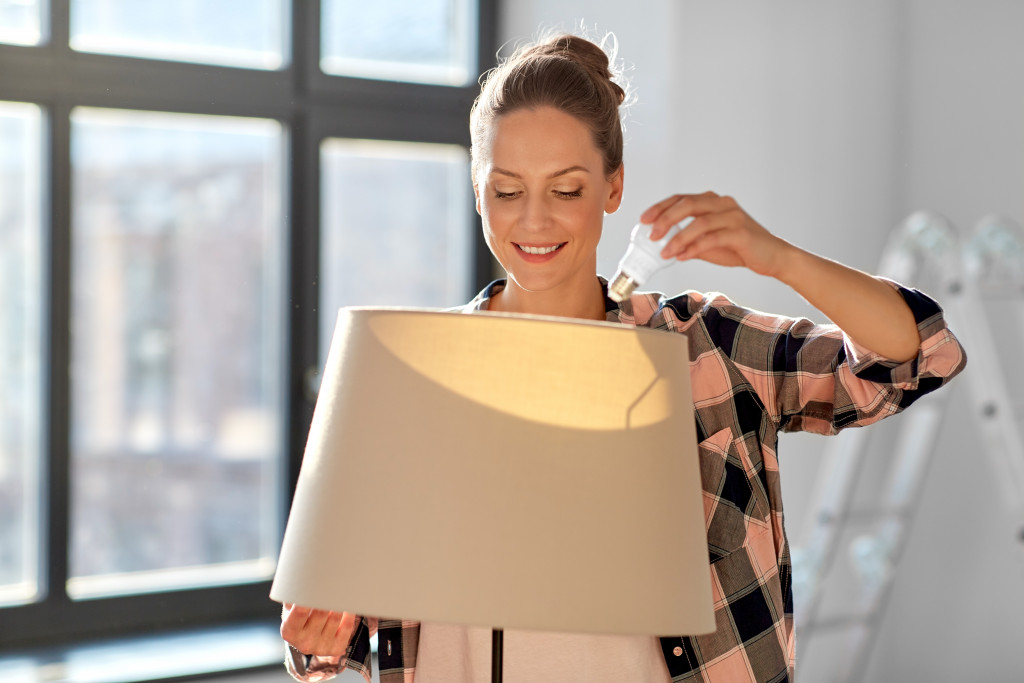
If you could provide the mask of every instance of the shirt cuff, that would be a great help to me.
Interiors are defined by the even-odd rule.
[[[317,683],[335,677],[344,667],[344,657],[331,657],[308,655],[303,653],[286,643],[286,650],[285,665],[290,675],[297,680],[310,683]]]

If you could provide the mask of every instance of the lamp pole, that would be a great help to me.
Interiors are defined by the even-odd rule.
[[[503,630],[496,628],[492,630],[492,668],[491,677],[492,683],[501,683],[503,674]]]

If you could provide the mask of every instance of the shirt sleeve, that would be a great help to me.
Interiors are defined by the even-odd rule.
[[[780,430],[833,434],[845,427],[867,425],[901,411],[921,397],[941,387],[962,371],[966,363],[966,352],[946,324],[941,307],[925,294],[890,281],[885,281],[902,295],[915,317],[920,339],[917,356],[907,361],[898,362],[883,357],[857,344],[834,325],[817,325],[805,319],[779,318],[751,311],[729,314],[736,321],[731,357],[754,386]]]
[[[345,656],[336,657],[314,656],[310,657],[306,672],[302,674],[297,671],[290,656],[286,656],[285,661],[286,670],[296,680],[305,683],[315,683],[333,678],[346,669],[352,669],[359,673],[370,683],[372,674],[370,639],[377,629],[377,618],[361,617]]]

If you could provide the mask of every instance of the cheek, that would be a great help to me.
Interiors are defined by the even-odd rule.
[[[491,251],[495,253],[495,245],[500,242],[499,236],[502,232],[502,222],[500,216],[490,207],[484,202],[481,206],[481,212],[480,212],[483,235],[486,243]]]
[[[580,206],[578,210],[577,219],[582,228],[589,233],[593,233],[596,238],[600,237],[605,213],[603,205],[596,202],[587,202],[585,206]]]
[[[484,226],[485,232],[492,232],[501,231],[505,225],[509,224],[512,219],[513,213],[513,208],[511,204],[507,203],[503,203],[487,198],[481,198],[480,205],[481,210],[480,214]]]
[[[496,226],[490,216],[486,211],[482,215],[482,225],[484,241],[490,253],[495,260],[502,268],[507,270],[510,266],[509,260],[503,246],[506,242],[502,236],[504,234],[500,227]]]
[[[602,220],[605,214],[605,202],[594,202],[588,206],[589,214],[591,216],[596,217],[597,220]]]

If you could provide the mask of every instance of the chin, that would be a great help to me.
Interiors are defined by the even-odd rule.
[[[525,274],[506,271],[507,279],[514,284],[520,289],[526,292],[537,293],[549,291],[557,288],[566,282],[564,278],[549,277],[540,277],[535,274]]]

